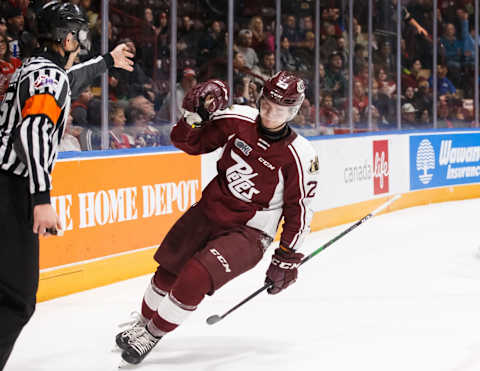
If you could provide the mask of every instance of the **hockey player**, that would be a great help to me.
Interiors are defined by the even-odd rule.
[[[121,45],[110,53],[70,68],[67,73],[64,68],[70,52],[74,51],[81,45],[88,48],[88,23],[79,7],[70,3],[52,1],[43,6],[38,15],[39,38],[42,46],[33,57],[24,60],[11,79],[0,107],[0,327],[0,370],[2,370],[24,325],[28,322],[35,309],[39,270],[38,251],[38,234],[47,236],[61,228],[60,221],[50,203],[51,173],[57,157],[57,150],[69,114],[71,96],[76,97],[99,74],[114,66],[130,70],[133,63],[125,45]]]
[[[282,217],[284,221],[280,244],[274,253],[266,275],[266,282],[270,284],[268,293],[276,294],[294,282],[297,276],[297,268],[303,256],[298,250],[309,230],[312,213],[311,207],[316,191],[318,179],[318,157],[310,143],[290,129],[287,124],[297,113],[304,99],[304,82],[289,72],[280,72],[265,83],[259,102],[259,109],[237,105],[227,108],[228,90],[224,82],[212,80],[199,84],[186,94],[183,103],[185,113],[172,130],[171,137],[174,144],[187,153],[196,155],[223,148],[221,156],[217,163],[218,174],[207,186],[200,201],[189,209],[169,231],[155,254],[155,259],[159,265],[144,294],[140,318],[133,326],[117,335],[116,343],[123,350],[122,357],[128,363],[137,364],[146,356],[162,337],[180,325],[198,306],[206,294],[211,295],[229,281],[252,268],[259,262],[275,235]]]

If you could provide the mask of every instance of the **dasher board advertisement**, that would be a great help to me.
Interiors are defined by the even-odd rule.
[[[453,185],[477,183],[480,183],[480,133],[464,133],[460,134],[410,136],[410,190],[430,188]]]

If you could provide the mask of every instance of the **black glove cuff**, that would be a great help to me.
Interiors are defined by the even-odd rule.
[[[207,121],[208,121],[210,117],[210,113],[208,112],[204,106],[204,98],[203,100],[202,98],[201,103],[196,112],[197,113],[199,114],[202,119],[202,122]]]

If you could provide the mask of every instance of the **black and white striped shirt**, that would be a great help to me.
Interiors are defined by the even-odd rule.
[[[67,72],[50,58],[43,56],[34,57],[24,60],[22,66],[17,69],[11,79],[3,101],[0,107],[0,169],[9,173],[28,178],[34,205],[50,202],[51,175],[57,156],[57,149],[63,134],[70,110],[71,97],[79,95],[83,89],[91,83],[94,78],[113,64],[113,58],[108,54],[74,66]]]

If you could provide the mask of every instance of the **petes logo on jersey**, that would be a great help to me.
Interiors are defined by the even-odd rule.
[[[35,80],[34,85],[34,87],[37,89],[42,87],[51,86],[52,88],[56,88],[58,84],[58,80],[57,82],[54,78],[52,78],[46,75],[41,75]]]
[[[246,202],[251,202],[254,195],[261,192],[255,188],[255,184],[251,180],[259,174],[254,173],[252,167],[247,163],[237,154],[232,149],[231,154],[232,159],[237,163],[226,170],[226,176],[229,189],[235,197]]]

